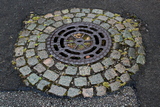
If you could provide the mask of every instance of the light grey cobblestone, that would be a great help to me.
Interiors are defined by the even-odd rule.
[[[24,47],[17,47],[15,50],[15,56],[19,56],[23,55],[23,51]]]
[[[27,77],[27,78],[32,85],[36,84],[39,80],[40,77],[36,75],[38,74],[33,73],[31,75]]]
[[[101,63],[98,63],[91,65],[91,67],[95,73],[99,72],[104,70],[104,68]]]
[[[45,86],[49,85],[51,83],[45,80],[40,80],[40,81],[37,86],[38,89],[43,90]]]
[[[80,66],[79,69],[80,76],[81,75],[83,76],[90,75],[90,67],[86,66]]]
[[[23,74],[21,75],[25,76],[31,73],[32,72],[29,66],[23,66],[25,67],[22,67],[18,70]]]
[[[34,67],[35,70],[39,73],[41,73],[45,71],[47,69],[40,63],[35,66]]]
[[[104,82],[104,80],[101,75],[102,74],[95,74],[97,75],[93,75],[89,77],[89,82],[90,80],[91,84],[98,84]]]
[[[26,64],[26,62],[24,58],[25,57],[18,57],[16,60],[16,66],[19,67],[20,67]]]
[[[79,78],[74,78],[74,82],[75,86],[86,86],[87,84],[87,78],[85,77],[77,77]]]
[[[54,66],[56,66],[58,70],[63,70],[65,66],[64,64],[60,63],[56,63],[56,65]]]
[[[54,81],[60,76],[58,74],[50,70],[49,70],[45,71],[45,73],[43,74],[43,78],[44,77],[52,81]]]
[[[61,76],[59,80],[59,84],[60,84],[64,86],[70,86],[71,80],[72,82],[72,77],[68,76]]]
[[[32,57],[27,59],[29,60],[27,61],[30,66],[36,65],[38,63],[38,59],[36,57]]]
[[[92,97],[93,95],[93,88],[83,88],[82,91],[83,96],[86,97]]]
[[[69,88],[67,95],[67,96],[72,97],[78,96],[81,92],[80,89],[74,88]]]
[[[117,75],[117,74],[113,68],[109,69],[107,69],[104,74],[106,79],[109,80],[114,78],[119,75]]]
[[[106,87],[102,86],[97,86],[96,88],[97,94],[95,95],[100,96],[106,95],[106,90],[107,92]]]
[[[67,89],[64,88],[59,86],[53,85],[52,85],[50,90],[47,92],[52,93],[56,95],[61,96],[62,96],[66,93]]]
[[[66,70],[65,69],[65,74],[74,75],[76,75],[77,71],[77,67],[72,66],[68,66]]]

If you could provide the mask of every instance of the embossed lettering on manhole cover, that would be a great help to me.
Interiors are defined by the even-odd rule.
[[[39,90],[59,96],[63,96],[74,97],[79,95],[83,95],[85,97],[89,97],[106,95],[107,92],[111,91],[115,91],[119,89],[119,87],[124,86],[130,79],[130,75],[135,74],[139,69],[139,65],[145,64],[145,53],[144,48],[142,44],[142,36],[138,28],[138,23],[131,19],[126,19],[122,17],[118,14],[114,14],[108,11],[104,11],[100,9],[86,9],[74,8],[72,9],[67,9],[60,11],[56,11],[53,13],[49,13],[45,15],[38,15],[30,14],[30,20],[24,21],[25,25],[24,29],[19,33],[19,37],[15,45],[15,52],[14,59],[12,63],[15,64],[15,68],[20,72],[24,82],[28,86],[35,86]]]
[[[110,48],[111,44],[111,39],[108,32],[103,28],[97,25],[92,23],[82,22],[77,22],[79,23],[74,23],[63,26],[54,31],[52,35],[47,39],[47,47],[50,53],[57,59],[63,62],[70,64],[86,64],[90,63],[95,62],[100,59],[104,57],[108,52]]]

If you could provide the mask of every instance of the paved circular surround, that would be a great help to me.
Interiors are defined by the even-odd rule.
[[[73,9],[67,9],[60,11],[56,11],[53,13],[49,13],[45,15],[37,15],[31,14],[29,20],[24,21],[25,25],[24,29],[19,33],[19,37],[15,46],[15,52],[14,59],[12,62],[20,72],[22,77],[26,85],[32,85],[37,87],[37,89],[53,94],[60,96],[74,97],[79,95],[83,95],[85,97],[101,96],[105,95],[109,91],[114,91],[118,90],[120,86],[124,86],[130,79],[130,75],[135,74],[139,69],[139,65],[145,64],[145,53],[144,48],[142,44],[142,38],[138,28],[138,23],[133,21],[132,19],[127,19],[123,18],[118,14],[114,14],[108,11],[97,9],[71,8]],[[62,26],[73,23],[78,23],[76,22],[81,22],[92,23],[100,26],[106,30],[109,34],[112,40],[112,44],[111,48],[108,53],[104,57],[97,61],[93,63],[89,63],[80,65],[63,63],[48,52],[46,45],[47,38],[57,29]],[[85,42],[82,40],[77,40],[76,43]],[[86,56],[86,58],[90,58],[92,56]]]

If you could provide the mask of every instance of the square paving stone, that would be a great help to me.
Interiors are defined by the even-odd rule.
[[[105,12],[107,13],[103,13],[109,17],[114,17],[114,14],[110,12]]]
[[[19,56],[23,55],[23,51],[24,47],[17,47],[15,50],[15,56]]]
[[[115,18],[116,20],[121,22],[122,20],[123,22],[123,18],[119,16]]]
[[[139,72],[139,68],[138,64],[133,65],[131,68],[130,67],[128,71],[134,73],[135,74],[138,70]]]
[[[90,13],[90,9],[82,9],[82,13]]]
[[[29,60],[27,61],[30,66],[36,65],[38,63],[38,59],[36,57],[32,57],[27,59]]]
[[[66,86],[70,86],[70,82],[72,81],[72,77],[68,76],[61,76],[59,82],[57,82],[61,85]]]
[[[99,14],[103,14],[103,10],[99,9],[93,9],[92,12],[93,13]]]
[[[103,60],[102,63],[104,65],[108,68],[109,66],[114,64],[116,62],[111,58],[107,58]]]
[[[38,74],[32,73],[31,75],[27,77],[28,81],[33,85],[37,83],[38,82],[40,77],[38,76],[36,75]]]
[[[29,39],[31,41],[36,41],[37,39],[37,35],[31,35]]]
[[[41,73],[45,71],[47,69],[40,63],[38,64],[33,68],[39,73]]]
[[[42,31],[45,27],[46,26],[40,25],[36,28],[36,29],[40,31]]]
[[[47,20],[44,22],[45,23],[43,24],[48,26],[54,23],[56,21],[52,20]]]
[[[51,93],[56,94],[54,95],[62,96],[66,93],[67,89],[64,88],[59,86],[54,85],[53,84],[48,92]]]
[[[130,23],[126,22],[128,23],[123,23],[125,26],[127,30],[130,30],[135,28],[130,24],[132,23]]]
[[[32,30],[38,25],[34,24],[31,24],[27,27],[28,30]]]
[[[107,29],[111,26],[110,25],[106,23],[102,23],[101,25],[100,23],[100,26],[107,30],[109,30]]]
[[[42,34],[41,34],[39,39],[38,37],[38,42],[45,42],[48,37],[50,36],[46,34]]]
[[[115,50],[114,49],[110,56],[111,58],[115,59],[119,59],[121,57],[121,53],[119,51]]]
[[[120,33],[116,30],[112,28],[111,27],[108,31],[113,35],[115,34],[119,34]]]
[[[65,74],[72,75],[76,75],[77,71],[77,67],[72,66],[68,66],[66,70],[65,69]]]
[[[46,48],[46,44],[44,43],[40,43],[38,46],[37,50],[44,50]]]
[[[26,64],[26,62],[24,58],[25,57],[18,57],[16,60],[16,66],[18,67],[22,66]]]
[[[25,76],[31,73],[32,72],[29,66],[23,66],[25,67],[22,67],[18,70],[23,74],[21,75]]]
[[[132,31],[132,35],[137,37],[141,37],[141,33],[138,31]]]
[[[79,78],[75,78],[74,81],[75,86],[86,86],[87,84],[87,78],[85,77],[77,77]]]
[[[126,72],[125,71],[126,69],[124,65],[123,67],[123,65],[119,63],[120,64],[115,65],[115,69],[120,73]]]
[[[25,45],[27,41],[27,38],[20,38],[18,41],[18,45],[20,46],[21,45]]]
[[[21,32],[23,33],[20,34],[20,36],[29,36],[30,32],[31,31],[25,30]]]
[[[63,70],[65,66],[64,64],[60,63],[56,63],[56,65],[54,66],[56,66],[58,70]]]
[[[91,68],[87,66],[81,66],[80,65],[79,70],[80,75],[84,76],[89,75],[90,75],[90,72]]]
[[[104,70],[104,68],[101,63],[98,63],[91,65],[91,67],[95,73],[99,72]]]
[[[54,17],[52,13],[49,13],[45,15],[44,18],[50,18]]]
[[[61,15],[62,14],[61,11],[56,11],[55,10],[54,15]]]
[[[123,82],[128,82],[130,79],[130,77],[128,73],[124,73],[126,74],[122,74],[120,77],[120,80]]]
[[[136,64],[137,63],[144,65],[145,63],[145,56],[143,55],[139,55],[136,60]]]
[[[130,61],[127,57],[123,57],[121,60],[122,64],[125,66],[130,67],[131,63],[130,65]]]
[[[72,14],[67,14],[62,17],[72,18],[75,16]]]
[[[72,20],[70,19],[65,19],[64,18],[63,23],[66,24],[72,23]]]
[[[93,75],[89,77],[89,79],[92,85],[93,84],[98,84],[104,82],[104,80],[101,75],[102,74],[95,74],[97,75]]]
[[[134,59],[136,58],[136,52],[134,48],[129,48],[128,52],[128,56]]]
[[[29,42],[28,48],[35,48],[35,46],[36,42]]]
[[[80,12],[80,9],[78,8],[73,8],[69,11],[72,13],[75,13]]]
[[[125,28],[124,25],[120,24],[116,24],[115,26],[116,26],[118,30],[121,30]]]
[[[40,80],[40,81],[37,86],[38,89],[43,90],[45,86],[49,85],[51,83],[45,80]]]
[[[82,91],[83,96],[86,97],[93,97],[93,88],[83,88]]]
[[[83,19],[83,22],[92,22],[93,18],[89,18],[87,17]]]
[[[106,72],[104,74],[107,80],[109,80],[115,78],[117,76],[118,76],[114,69],[110,69],[106,70]]]
[[[132,37],[131,33],[127,30],[126,29],[123,33],[123,37],[126,38],[132,38]]]
[[[106,21],[108,18],[109,17],[103,16],[98,16],[98,19],[104,21]]]
[[[77,13],[75,17],[83,17],[87,14],[84,13]]]
[[[73,18],[73,22],[81,22],[81,18]]]
[[[99,20],[95,20],[92,22],[98,25],[102,22]]]
[[[48,26],[44,31],[45,33],[49,33],[49,34],[55,30],[55,28],[50,26]]]
[[[45,73],[43,74],[43,78],[44,77],[52,81],[54,81],[60,76],[58,74],[50,70],[49,70],[45,71]]]
[[[55,22],[56,21],[58,21],[62,20],[62,17],[61,16],[58,16],[54,17]]]
[[[40,31],[36,30],[35,30],[31,32],[33,33],[31,34],[36,35],[40,33]]]
[[[38,21],[39,24],[41,24],[47,19],[43,18],[40,18]]]
[[[62,11],[63,14],[69,13],[69,10],[67,9],[63,10]]]
[[[96,17],[96,14],[91,14],[91,13],[87,15],[87,17],[94,18]]]
[[[69,88],[67,95],[67,96],[72,97],[78,96],[81,92],[80,89],[74,88]]]
[[[114,41],[117,42],[122,42],[123,40],[122,36],[120,35],[114,35]]]
[[[30,50],[26,50],[26,55],[27,59],[29,57],[31,57],[35,55],[35,53],[34,49],[28,49]]]
[[[106,95],[106,87],[102,86],[98,86],[96,87],[97,95],[97,96],[101,96]]]
[[[125,40],[125,43],[131,47],[132,47],[136,44],[131,40]]]
[[[120,85],[120,82],[116,81],[117,82],[114,82],[110,84],[109,84],[111,88],[111,91],[115,91],[119,89]]]
[[[111,20],[108,20],[108,23],[112,25],[114,25],[117,21],[113,19],[109,19]]]
[[[48,57],[48,56],[47,52],[43,50],[44,51],[38,51],[38,56],[41,58],[39,59],[44,59]]]
[[[64,24],[60,21],[57,22],[52,25],[57,28],[63,25]]]
[[[51,67],[54,65],[54,60],[51,58],[49,58],[43,61],[43,62],[46,66]]]

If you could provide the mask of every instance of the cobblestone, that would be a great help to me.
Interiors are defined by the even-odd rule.
[[[104,68],[101,63],[98,63],[91,65],[91,67],[95,73],[99,72],[104,70]]]
[[[75,13],[80,12],[80,9],[78,8],[74,8],[70,10],[71,13]]]
[[[42,31],[45,27],[46,26],[40,25],[36,28],[36,29],[40,31]]]
[[[110,57],[114,59],[119,59],[121,57],[121,53],[119,51],[115,50],[112,51],[114,52],[112,52]]]
[[[25,76],[31,73],[32,72],[29,66],[23,66],[25,67],[22,67],[18,70],[23,74],[21,75]]]
[[[124,25],[120,24],[116,24],[115,26],[116,26],[118,30],[121,30],[125,28]]]
[[[82,91],[83,96],[86,97],[92,97],[93,95],[93,88],[83,88]]]
[[[64,22],[62,23],[67,24],[72,23],[72,20],[70,19],[66,19],[62,21]]]
[[[34,24],[31,24],[27,27],[28,30],[32,30],[38,25]]]
[[[108,69],[109,66],[114,64],[116,62],[111,58],[106,58],[106,59],[102,61],[103,66],[104,64]]]
[[[48,57],[48,55],[46,51],[38,51],[38,57],[39,55],[40,59],[44,59]]]
[[[81,22],[81,18],[73,18],[73,22]]]
[[[36,42],[30,42],[28,46],[28,48],[35,48],[35,46]]]
[[[49,13],[45,15],[44,18],[52,18],[53,16],[53,14]]]
[[[66,70],[65,69],[65,74],[72,75],[76,75],[77,71],[77,67],[72,66],[68,66]]]
[[[44,50],[46,48],[46,44],[44,43],[40,43],[38,46],[37,50]]]
[[[87,17],[94,18],[96,17],[96,14],[88,14]]]
[[[129,40],[125,40],[125,43],[131,47],[133,47],[135,44],[133,41]]]
[[[29,60],[27,61],[30,66],[36,65],[38,63],[38,59],[36,57],[32,57],[27,59]]]
[[[58,74],[50,70],[49,70],[45,71],[45,73],[43,74],[43,78],[44,77],[52,81],[54,81],[60,76]]]
[[[59,85],[60,84],[64,86],[70,86],[70,82],[72,81],[72,77],[68,76],[61,76],[59,81]]]
[[[20,67],[26,64],[26,62],[24,58],[25,57],[18,57],[16,60],[16,66],[19,67]]]
[[[58,16],[54,17],[55,22],[56,21],[58,21],[62,20],[62,17],[61,16]]]
[[[90,13],[90,9],[82,9],[82,12],[85,13]]]
[[[62,11],[63,14],[69,13],[69,10],[67,9],[63,10]]]
[[[122,42],[123,40],[122,36],[120,35],[114,35],[114,38],[115,42]]]
[[[80,76],[81,75],[83,76],[90,75],[90,67],[86,66],[80,66],[79,69]]]
[[[76,17],[83,17],[87,14],[83,13],[78,13],[77,12]]]
[[[111,91],[115,91],[119,89],[120,85],[120,82],[116,81],[117,82],[114,82],[110,84],[111,90]]]
[[[56,66],[58,70],[63,70],[65,66],[64,64],[60,63],[56,63],[56,65],[54,66]]]
[[[100,26],[107,30],[109,29],[110,25],[106,23],[102,23],[101,25],[100,23]]]
[[[41,24],[47,19],[42,18],[41,17],[38,21],[39,24]]]
[[[128,38],[132,38],[132,36],[128,30],[125,30],[123,34],[123,37]]]
[[[115,78],[117,76],[118,76],[114,69],[112,68],[107,70],[106,70],[104,74],[106,79],[109,80]]]
[[[25,44],[27,41],[27,39],[25,38],[20,38],[18,42],[19,47],[21,45],[25,45]]]
[[[39,80],[40,77],[36,75],[38,74],[33,73],[28,77],[27,78],[32,85],[36,84]]]
[[[87,84],[87,78],[85,77],[77,77],[79,78],[75,78],[74,81],[75,86],[86,86]]]
[[[72,97],[78,96],[81,92],[80,89],[74,88],[69,88],[67,95],[67,96]]]
[[[54,65],[54,60],[52,58],[48,58],[43,61],[43,62],[46,66],[51,67]]]
[[[103,13],[109,17],[114,17],[114,14],[110,12],[105,12],[107,13]]]
[[[91,84],[98,84],[104,82],[104,81],[101,75],[99,74],[95,74],[97,75],[93,75],[89,77],[89,82],[90,80]]]
[[[138,70],[139,72],[139,68],[138,64],[136,64],[132,66],[128,71],[129,71],[135,74]]]
[[[97,94],[95,95],[100,96],[106,95],[106,88],[103,86],[97,86],[96,88]]]
[[[31,31],[25,30],[21,32],[23,33],[20,34],[20,36],[29,36],[30,32]]]
[[[124,73],[126,74],[122,74],[120,77],[120,80],[123,82],[128,82],[130,79],[130,77],[128,73]]]
[[[29,49],[31,50],[26,50],[26,57],[31,57],[35,55],[35,53],[34,49]]]
[[[136,62],[143,65],[145,64],[145,59],[144,55],[139,55],[137,58]]]
[[[31,35],[29,39],[31,41],[36,41],[37,40],[37,36],[35,35]]]
[[[127,57],[123,57],[121,60],[121,61],[124,66],[130,67],[131,66],[130,61]]]
[[[45,41],[48,37],[50,35],[45,34],[41,34],[40,37],[39,39],[38,37],[38,42],[45,42]]]
[[[92,22],[92,20],[94,19],[90,18],[87,17],[82,20],[85,22]]]
[[[99,9],[93,9],[92,12],[93,13],[99,14],[103,14],[103,10]]]
[[[60,21],[56,22],[52,25],[57,28],[63,25],[64,24]]]
[[[125,72],[126,68],[121,64],[120,63],[116,65],[115,64],[115,69],[120,73],[121,73]]]
[[[98,24],[102,23],[101,22],[100,20],[94,20],[93,23]]]
[[[104,21],[106,21],[108,18],[109,17],[103,16],[98,16],[98,19]]]
[[[59,86],[53,85],[52,85],[50,90],[47,92],[52,93],[56,95],[61,96],[62,96],[66,93],[67,89],[64,88]]]
[[[24,47],[17,47],[15,50],[15,56],[19,56],[23,55],[23,51]]]
[[[47,69],[40,63],[38,64],[33,68],[39,73],[41,73],[45,71]]]
[[[45,23],[43,24],[48,26],[54,23],[56,21],[52,20],[47,20],[44,22]]]
[[[128,53],[129,57],[133,58],[137,58],[136,57],[135,49],[133,48],[129,48]]]
[[[45,86],[49,85],[51,83],[45,80],[40,80],[40,81],[37,86],[38,89],[43,90]]]
[[[49,34],[55,30],[55,28],[53,27],[48,26],[44,31],[44,32]]]

